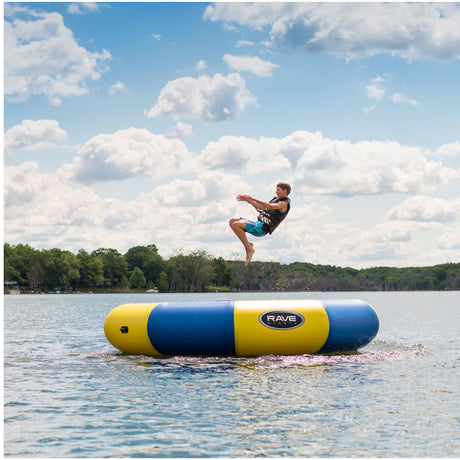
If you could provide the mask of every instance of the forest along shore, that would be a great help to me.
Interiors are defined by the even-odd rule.
[[[245,268],[244,261],[227,260],[216,258],[204,251],[196,251],[186,254],[178,250],[168,259],[163,259],[154,245],[132,247],[124,255],[111,248],[100,248],[89,253],[81,248],[77,254],[56,248],[39,250],[24,244],[11,245],[6,243],[4,247],[4,292],[12,294],[25,293],[152,292],[222,292],[245,291],[376,291],[421,290],[460,290],[460,263],[450,263],[424,267],[408,267],[404,268],[378,267],[359,269],[329,265],[317,265],[305,262],[282,264],[275,262],[253,262]]]

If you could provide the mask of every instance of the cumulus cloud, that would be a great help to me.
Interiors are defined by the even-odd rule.
[[[12,127],[5,132],[4,145],[6,150],[37,150],[54,147],[67,137],[67,132],[60,127],[58,121],[54,120],[42,119],[44,120],[24,120],[19,124]]]
[[[106,69],[105,62],[112,57],[106,49],[99,53],[89,51],[78,45],[73,36],[72,31],[65,26],[62,16],[58,13],[40,13],[30,10],[24,10],[19,13],[26,14],[29,20],[25,20],[17,18],[12,21],[5,21],[4,31],[5,41],[4,45],[5,55],[5,94],[10,101],[25,101],[30,95],[41,94],[47,96],[50,103],[58,106],[62,101],[62,97],[80,95],[88,92],[86,85],[87,80],[97,80]]]
[[[407,220],[423,222],[450,222],[460,217],[460,198],[449,200],[435,197],[423,196],[415,196],[407,199],[400,204],[392,208],[387,214],[387,219],[392,220]]]
[[[313,135],[307,132],[298,132],[285,139],[288,146],[292,138],[296,140],[296,149],[301,155],[298,160],[294,178],[299,189],[305,193],[337,195],[341,196],[368,195],[394,192],[405,193],[416,193],[420,191],[431,191],[441,184],[446,183],[459,177],[459,171],[444,167],[441,162],[435,162],[427,159],[424,151],[415,147],[401,145],[397,142],[383,141],[363,141],[355,143],[325,138],[318,134]]]
[[[258,57],[248,56],[237,56],[233,55],[225,54],[223,60],[234,70],[244,72],[248,72],[260,77],[267,77],[272,76],[275,69],[279,67],[279,66],[269,61],[262,60]]]
[[[173,128],[172,132],[167,135],[168,138],[177,138],[181,139],[192,136],[193,134],[193,129],[191,125],[186,123],[178,122],[176,126]]]
[[[199,157],[206,168],[239,171],[253,175],[276,172],[290,178],[296,188],[296,193],[345,196],[378,194],[395,192],[404,193],[417,193],[421,191],[432,191],[438,186],[460,177],[460,171],[444,167],[440,161],[430,161],[422,149],[388,141],[363,141],[355,143],[325,138],[320,132],[297,131],[284,138],[265,138],[255,139],[239,136],[225,136],[214,142],[210,142],[202,151]]]
[[[457,226],[450,229],[444,233],[437,239],[437,243],[440,248],[448,250],[460,250],[460,226]],[[454,255],[451,260],[455,260]]]
[[[209,241],[223,241],[223,245],[238,246],[228,226],[228,218],[235,214],[239,204],[234,197],[241,191],[248,188],[248,184],[239,177],[216,171],[208,171],[186,180],[176,180],[156,187],[149,193],[141,194],[131,201],[100,197],[91,187],[66,181],[62,175],[43,173],[36,163],[27,162],[19,166],[6,167],[5,176],[5,239],[11,243],[24,242],[41,247],[56,247],[73,250],[80,247],[90,250],[100,247],[114,247],[121,251],[138,244],[147,244],[154,241],[165,255],[181,246],[186,251],[200,249],[212,250],[209,246]],[[174,238],[170,230],[174,229]]]
[[[226,23],[233,23],[249,27],[254,29],[261,30],[266,26],[274,22],[288,11],[285,4],[281,3],[260,3],[256,2],[250,3],[217,3],[207,6],[203,16],[204,20],[219,21]]]
[[[117,213],[124,219],[134,222],[141,216],[135,202],[129,202],[99,197],[90,187],[73,185],[63,180],[57,175],[41,172],[36,162],[27,162],[17,166],[7,166],[5,177],[5,239],[13,243],[28,243],[36,247],[57,247],[74,251],[78,248],[94,249],[101,246],[118,247],[125,246],[132,235],[113,228],[106,228],[105,223],[106,218]]]
[[[155,105],[146,112],[146,116],[150,118],[164,116],[174,119],[197,119],[207,121],[221,121],[237,118],[248,105],[255,104],[256,100],[246,87],[245,80],[237,73],[233,73],[226,76],[217,74],[212,77],[202,76],[198,78],[184,77],[171,81],[162,89]]]
[[[157,187],[152,191],[150,195],[155,197],[156,201],[161,205],[177,207],[179,206],[194,207],[208,205],[219,207],[216,203],[230,200],[236,203],[235,198],[242,186],[247,188],[247,184],[238,176],[216,171],[207,171],[202,174],[198,175],[196,179],[190,180],[177,179]],[[232,189],[234,193],[231,193]]]
[[[434,228],[433,224],[424,222],[390,221],[379,223],[370,228],[364,229],[357,226],[348,234],[338,242],[338,247],[339,251],[346,253],[352,265],[364,263],[365,266],[369,263],[383,265],[398,265],[403,261],[402,265],[407,265],[407,260],[415,256],[417,251],[414,241],[414,236],[422,231],[427,231]],[[359,234],[359,238],[355,237]]]
[[[218,141],[208,143],[200,154],[200,159],[206,168],[215,169],[239,171],[243,170],[251,175],[262,174],[269,172],[276,172],[289,171],[291,165],[288,159],[279,152],[277,140],[263,137],[258,140],[241,136],[223,136]]]
[[[259,30],[270,26],[271,40],[279,46],[291,48],[299,48],[311,53],[332,55],[349,59],[359,59],[381,54],[391,54],[411,61],[416,60],[451,61],[460,58],[460,5],[452,3],[254,3],[215,3],[207,7],[204,14],[204,20],[221,21],[225,24],[235,24]]]
[[[63,165],[59,172],[63,177],[85,183],[113,180],[121,180],[138,176],[163,177],[179,171],[188,172],[194,169],[194,162],[191,154],[184,143],[178,139],[169,139],[162,135],[156,135],[145,129],[129,128],[124,130],[119,130],[112,134],[100,134],[92,138],[81,147],[78,155],[71,164]]]
[[[39,174],[39,165],[35,162],[28,161],[16,166],[4,166],[4,198],[6,207],[13,206],[18,206],[33,200],[39,192],[49,187],[50,183],[50,175],[43,174]]]
[[[460,155],[460,142],[458,141],[457,141],[453,143],[445,144],[437,149],[434,154],[441,157],[453,157],[459,155]]]

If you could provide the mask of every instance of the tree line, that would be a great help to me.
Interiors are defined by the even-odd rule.
[[[330,265],[318,265],[302,262],[283,264],[275,262],[252,262],[246,267],[243,261],[218,259],[204,251],[194,251],[187,254],[178,249],[169,259],[162,258],[155,244],[132,247],[124,255],[112,248],[100,248],[90,253],[81,248],[76,254],[56,248],[39,250],[23,244],[12,245],[4,243],[4,270],[5,290],[16,289],[26,292],[73,292],[77,291],[112,292],[128,292],[152,289],[165,292],[250,291],[319,291],[460,290],[460,263],[451,263],[425,267],[409,267],[405,268],[379,267],[363,269],[344,268]]]

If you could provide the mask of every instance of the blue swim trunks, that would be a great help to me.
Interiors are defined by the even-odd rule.
[[[262,230],[263,222],[258,220],[256,221],[252,221],[244,218],[240,218],[246,222],[245,229],[246,232],[251,234],[257,237],[262,237],[266,235],[266,233]]]

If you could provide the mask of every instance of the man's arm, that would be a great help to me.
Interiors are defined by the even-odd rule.
[[[248,195],[238,195],[237,198],[238,201],[245,201],[252,205],[256,210],[260,211],[264,209],[278,209],[284,212],[287,208],[287,204],[284,200],[276,203],[269,203],[259,200]]]

